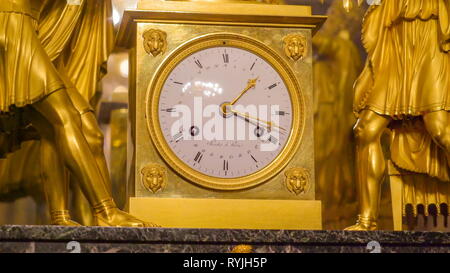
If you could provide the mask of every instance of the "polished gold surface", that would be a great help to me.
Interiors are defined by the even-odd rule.
[[[215,33],[207,35],[201,35],[177,48],[171,53],[158,69],[147,91],[147,122],[151,138],[161,157],[180,174],[192,182],[211,189],[222,190],[241,190],[260,185],[274,176],[289,163],[301,144],[306,119],[304,96],[295,74],[286,62],[275,52],[269,47],[258,41],[246,36],[230,33]],[[159,112],[159,101],[163,85],[171,72],[182,60],[194,53],[207,48],[219,47],[222,46],[233,47],[247,50],[260,56],[271,64],[280,75],[287,87],[292,104],[292,127],[288,141],[282,151],[270,165],[263,169],[250,175],[236,178],[219,178],[206,175],[194,170],[177,157],[167,144],[160,127]],[[255,83],[250,79],[248,85],[230,105],[234,104],[243,94],[253,87]],[[253,118],[246,114],[231,110],[231,112],[249,118]],[[277,125],[265,122],[271,128]]]
[[[146,223],[118,209],[111,198],[110,180],[103,152],[103,138],[88,100],[96,91],[96,85],[102,75],[102,68],[111,50],[112,26],[110,22],[111,2],[107,0],[103,1],[80,1],[76,3],[61,1],[34,1],[32,6],[29,1],[18,1],[7,0],[0,3],[0,70],[4,71],[0,75],[0,109],[3,113],[2,131],[8,141],[3,142],[2,152],[10,152],[17,149],[26,132],[21,128],[33,128],[40,139],[40,160],[42,184],[54,224],[74,225],[68,213],[67,195],[68,185],[66,167],[75,178],[93,209],[97,224],[116,226],[145,226]],[[13,128],[9,124],[16,124]]]
[[[154,221],[159,223],[165,227],[178,228],[208,228],[261,229],[289,229],[296,230],[300,229],[311,230],[320,230],[322,227],[321,216],[321,205],[320,201],[308,200],[263,200],[239,199],[231,200],[227,199],[199,198],[169,198],[135,197],[130,199],[130,211],[141,219]]]
[[[450,183],[448,173],[449,167],[447,158],[450,151],[450,133],[448,129],[450,120],[448,100],[449,46],[450,25],[448,12],[450,7],[446,1],[432,0],[428,1],[417,0],[413,1],[382,1],[380,5],[371,7],[366,15],[363,28],[363,41],[368,54],[368,61],[355,86],[355,98],[354,111],[359,118],[355,127],[356,147],[357,179],[360,204],[359,222],[348,230],[375,230],[379,211],[380,188],[386,172],[386,160],[381,147],[380,138],[388,127],[392,130],[390,150],[393,163],[401,169],[440,179],[439,183]],[[427,192],[416,183],[414,196],[431,196],[441,194],[438,186],[431,192]],[[429,177],[426,183],[433,183]],[[410,182],[404,181],[405,185]]]

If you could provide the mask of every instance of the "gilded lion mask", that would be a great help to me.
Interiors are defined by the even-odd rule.
[[[294,168],[287,170],[285,173],[286,178],[285,179],[285,183],[288,190],[293,193],[297,195],[306,193],[308,189],[309,186],[310,178],[309,174],[307,170],[303,168]]]
[[[166,170],[163,166],[156,164],[150,164],[146,166],[141,170],[142,178],[142,182],[145,187],[146,188],[150,191],[154,193],[158,192],[158,191],[163,189],[165,187],[167,178],[166,175]]]
[[[283,38],[284,48],[285,54],[290,58],[295,61],[305,58],[307,55],[307,40],[305,36],[301,34],[297,34],[293,33],[295,34],[290,34],[286,36]]]
[[[150,30],[146,30],[143,34],[144,43],[143,43],[145,51],[149,54],[156,56],[165,52],[167,47],[167,34],[163,31],[156,29],[148,29]]]

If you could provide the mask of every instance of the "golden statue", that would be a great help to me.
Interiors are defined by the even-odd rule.
[[[2,137],[1,150],[4,155],[20,148],[21,141],[38,137],[40,141],[40,161],[42,172],[42,184],[49,207],[53,224],[68,225],[79,225],[71,220],[68,210],[67,197],[68,182],[65,170],[75,177],[94,212],[94,218],[97,225],[142,227],[148,224],[118,209],[111,197],[110,179],[103,152],[103,136],[99,128],[94,114],[87,98],[92,98],[99,80],[105,71],[103,66],[112,48],[113,30],[110,20],[111,8],[110,0],[59,1],[55,0],[5,0],[0,5],[0,104]]]
[[[392,130],[390,150],[392,163],[402,169],[440,179],[440,183],[450,183],[449,175],[450,129],[450,84],[449,80],[450,72],[450,2],[442,0],[383,0],[381,4],[371,6],[366,14],[363,29],[363,42],[368,54],[366,66],[355,85],[354,113],[359,117],[354,129],[356,140],[357,179],[360,204],[359,218],[356,224],[347,230],[376,230],[379,210],[380,188],[385,176],[386,162],[379,139],[388,127]]]

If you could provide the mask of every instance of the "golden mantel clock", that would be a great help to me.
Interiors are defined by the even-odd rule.
[[[130,213],[168,227],[288,229],[321,229],[321,203],[315,200],[313,142],[312,89],[312,61],[311,38],[313,31],[324,21],[324,17],[312,16],[310,7],[241,3],[183,2],[140,1],[137,10],[125,12],[119,35],[119,44],[130,49],[130,125],[134,148],[130,156],[134,196],[130,200]]]

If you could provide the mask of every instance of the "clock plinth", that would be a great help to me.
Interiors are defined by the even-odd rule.
[[[130,201],[130,210],[144,220],[160,223],[165,227],[180,228],[243,229],[259,229],[320,230],[322,226],[321,213],[321,202],[313,200],[283,200],[229,199],[159,198],[143,197],[133,197]]]
[[[317,27],[323,23],[324,17],[311,15],[310,7],[240,3],[218,3],[200,2],[175,2],[141,1],[136,11],[126,11],[119,33],[119,45],[130,49],[130,126],[134,147],[130,156],[133,192],[130,202],[130,212],[139,217],[153,221],[165,227],[271,229],[321,229],[321,203],[315,199],[313,144],[312,64],[311,37]]]

